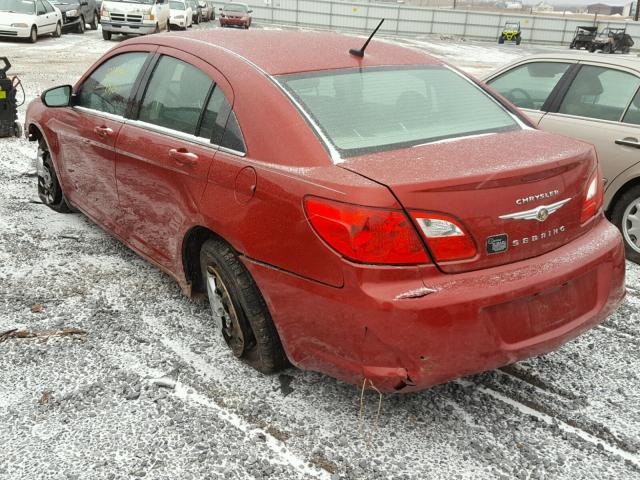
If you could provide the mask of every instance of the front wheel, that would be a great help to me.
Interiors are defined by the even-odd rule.
[[[632,188],[622,195],[616,202],[611,213],[611,221],[621,232],[624,240],[625,252],[626,258],[636,263],[640,264],[640,185]]]
[[[111,40],[112,36],[112,32],[106,31],[103,28],[102,33],[102,35],[103,39],[108,41]]]
[[[504,36],[500,36],[498,40],[499,45],[500,44],[504,44],[505,41]]]
[[[62,191],[62,188],[60,184],[47,146],[45,141],[41,139],[38,146],[37,159],[38,195],[43,204],[60,213],[69,213],[71,210]]]
[[[30,32],[29,41],[31,43],[36,43],[38,38],[37,32],[37,28],[34,26],[33,25]]]
[[[61,37],[62,33],[62,28],[60,23],[58,22],[56,26],[56,28],[53,34],[54,39],[55,38],[57,38]]]
[[[221,332],[224,339],[234,356],[243,360],[262,373],[273,373],[287,366],[288,362],[279,337],[264,299],[249,272],[239,259],[233,249],[225,242],[219,239],[210,239],[203,244],[200,254],[200,263],[202,278],[205,283],[217,334]]]

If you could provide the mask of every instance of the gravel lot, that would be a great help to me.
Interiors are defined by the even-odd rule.
[[[236,361],[218,338],[213,335],[207,305],[183,298],[177,284],[79,214],[58,215],[38,202],[32,164],[36,146],[21,139],[0,139],[0,332],[20,327],[42,332],[79,328],[87,334],[6,340],[0,344],[0,480],[149,478],[154,479],[276,478],[376,479],[399,478],[553,478],[640,478],[640,267],[628,264],[628,300],[605,323],[554,353],[491,372],[457,381],[416,394],[383,397],[380,417],[376,416],[379,396],[367,392],[361,419],[359,389],[318,374],[291,369],[267,378]],[[25,85],[28,100],[47,87],[72,82],[115,42],[103,42],[99,31],[53,39],[43,38],[36,44],[0,42],[1,55],[8,55]],[[397,39],[393,40],[430,51],[477,75],[521,55],[549,49],[535,46],[502,46],[439,38]],[[176,388],[159,387],[157,379]]]

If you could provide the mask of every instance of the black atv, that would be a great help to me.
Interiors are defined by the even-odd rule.
[[[598,26],[577,26],[573,39],[569,46],[570,49],[579,49],[583,48],[589,51],[592,46],[594,40],[597,36],[598,32]]]

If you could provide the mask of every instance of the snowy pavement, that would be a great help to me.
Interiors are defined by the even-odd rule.
[[[600,326],[551,354],[414,394],[384,396],[378,417],[379,396],[367,392],[361,413],[359,389],[316,373],[292,369],[266,377],[238,362],[212,333],[208,306],[183,297],[176,283],[79,214],[58,215],[38,202],[32,164],[36,147],[22,139],[0,139],[0,332],[21,327],[43,332],[75,328],[87,333],[31,339],[12,338],[0,344],[0,480],[67,479],[172,479],[317,478],[322,479],[457,478],[640,479],[640,267],[628,263],[628,296],[623,306]],[[40,40],[36,45],[0,41],[0,55],[8,55],[26,88],[28,101],[47,87],[72,82],[115,42],[103,42],[99,31]],[[395,40],[434,53],[475,74],[482,74],[520,55],[550,48],[530,46],[515,47],[427,37]]]

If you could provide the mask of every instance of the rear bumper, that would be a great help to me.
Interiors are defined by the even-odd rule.
[[[136,34],[140,35],[145,34],[153,34],[156,30],[156,24],[135,23],[117,22],[109,21],[102,19],[101,22],[101,28],[105,31],[113,33],[132,34]]]
[[[350,383],[358,383],[368,378],[382,391],[415,391],[462,376],[492,369],[553,350],[604,320],[624,299],[624,253],[620,233],[603,218],[587,234],[560,248],[539,257],[503,266],[459,274],[443,274],[430,266],[415,268],[391,268],[360,266],[344,263],[344,288],[335,288],[304,279],[246,259],[246,264],[264,295],[290,360],[299,367],[322,372]],[[403,293],[417,294],[426,287],[434,292],[417,298],[402,298]]]

